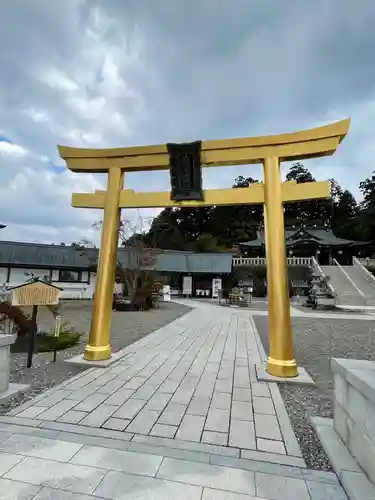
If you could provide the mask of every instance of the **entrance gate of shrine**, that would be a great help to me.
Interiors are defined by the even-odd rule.
[[[97,191],[91,194],[73,193],[72,198],[72,207],[104,209],[104,213],[95,292],[89,340],[85,348],[84,359],[94,361],[105,360],[111,356],[110,327],[121,208],[186,207],[229,205],[264,204],[264,213],[267,268],[269,348],[267,370],[269,374],[279,377],[295,377],[298,373],[294,353],[292,336],[285,247],[283,203],[304,200],[330,198],[330,185],[328,181],[304,183],[282,182],[280,171],[280,162],[332,155],[349,130],[350,119],[346,119],[326,126],[294,133],[260,137],[205,141],[180,145],[175,144],[107,149],[87,149],[58,146],[60,156],[65,160],[69,170],[81,173],[106,173],[108,177],[106,191]],[[245,188],[202,190],[201,167],[258,164],[263,165],[263,182]],[[123,188],[124,172],[171,170],[171,192],[136,192]]]

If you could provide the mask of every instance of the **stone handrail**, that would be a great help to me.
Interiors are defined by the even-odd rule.
[[[366,267],[362,264],[361,260],[357,259],[354,255],[353,260],[353,266],[360,270],[362,274],[362,275],[371,286],[375,289],[375,278],[372,273],[370,273]]]
[[[233,266],[248,265],[252,265],[259,266],[261,265],[266,266],[266,258],[262,257],[234,257],[232,263],[233,261]],[[287,265],[297,265],[312,266],[312,257],[287,257]]]
[[[365,300],[365,296],[364,294],[358,287],[353,280],[338,262],[336,259],[333,259],[333,264],[339,268],[340,270],[348,280],[356,291],[358,292],[361,297]]]
[[[362,264],[365,268],[370,265],[374,267],[375,267],[375,259],[367,258],[356,258],[357,261]]]

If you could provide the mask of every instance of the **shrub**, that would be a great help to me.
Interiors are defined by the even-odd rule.
[[[16,332],[18,336],[26,335],[30,330],[32,326],[31,320],[28,316],[24,314],[20,307],[11,305],[9,302],[5,301],[0,303],[0,314],[8,318],[13,322],[16,328]]]
[[[73,346],[77,344],[82,334],[77,332],[66,331],[62,331],[58,337],[56,337],[50,333],[40,333],[38,336],[38,352],[49,352],[55,350],[61,350],[66,349]]]

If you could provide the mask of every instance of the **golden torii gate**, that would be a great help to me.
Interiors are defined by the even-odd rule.
[[[246,188],[202,190],[202,201],[192,200],[177,201],[167,192],[136,192],[122,188],[124,172],[133,172],[170,169],[170,150],[167,144],[161,145],[105,149],[87,149],[58,146],[60,156],[65,160],[69,170],[81,173],[108,173],[107,191],[97,191],[91,194],[73,193],[72,198],[72,207],[104,209],[104,216],[89,341],[85,348],[84,359],[94,361],[105,360],[111,357],[110,330],[113,291],[117,258],[118,234],[121,208],[190,207],[228,205],[263,204],[264,209],[267,268],[269,345],[267,368],[269,374],[279,377],[293,377],[298,375],[297,365],[294,356],[290,314],[284,228],[283,202],[330,198],[330,185],[328,181],[307,183],[281,182],[280,162],[332,155],[348,131],[351,119],[347,119],[328,125],[300,132],[260,137],[203,141],[200,145],[200,166],[205,167],[256,164],[263,164],[263,183],[253,184]]]

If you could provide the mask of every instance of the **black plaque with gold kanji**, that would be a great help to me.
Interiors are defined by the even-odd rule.
[[[169,156],[171,187],[171,200],[176,201],[204,201],[202,186],[201,159],[201,140],[196,142],[181,144],[167,144]]]

